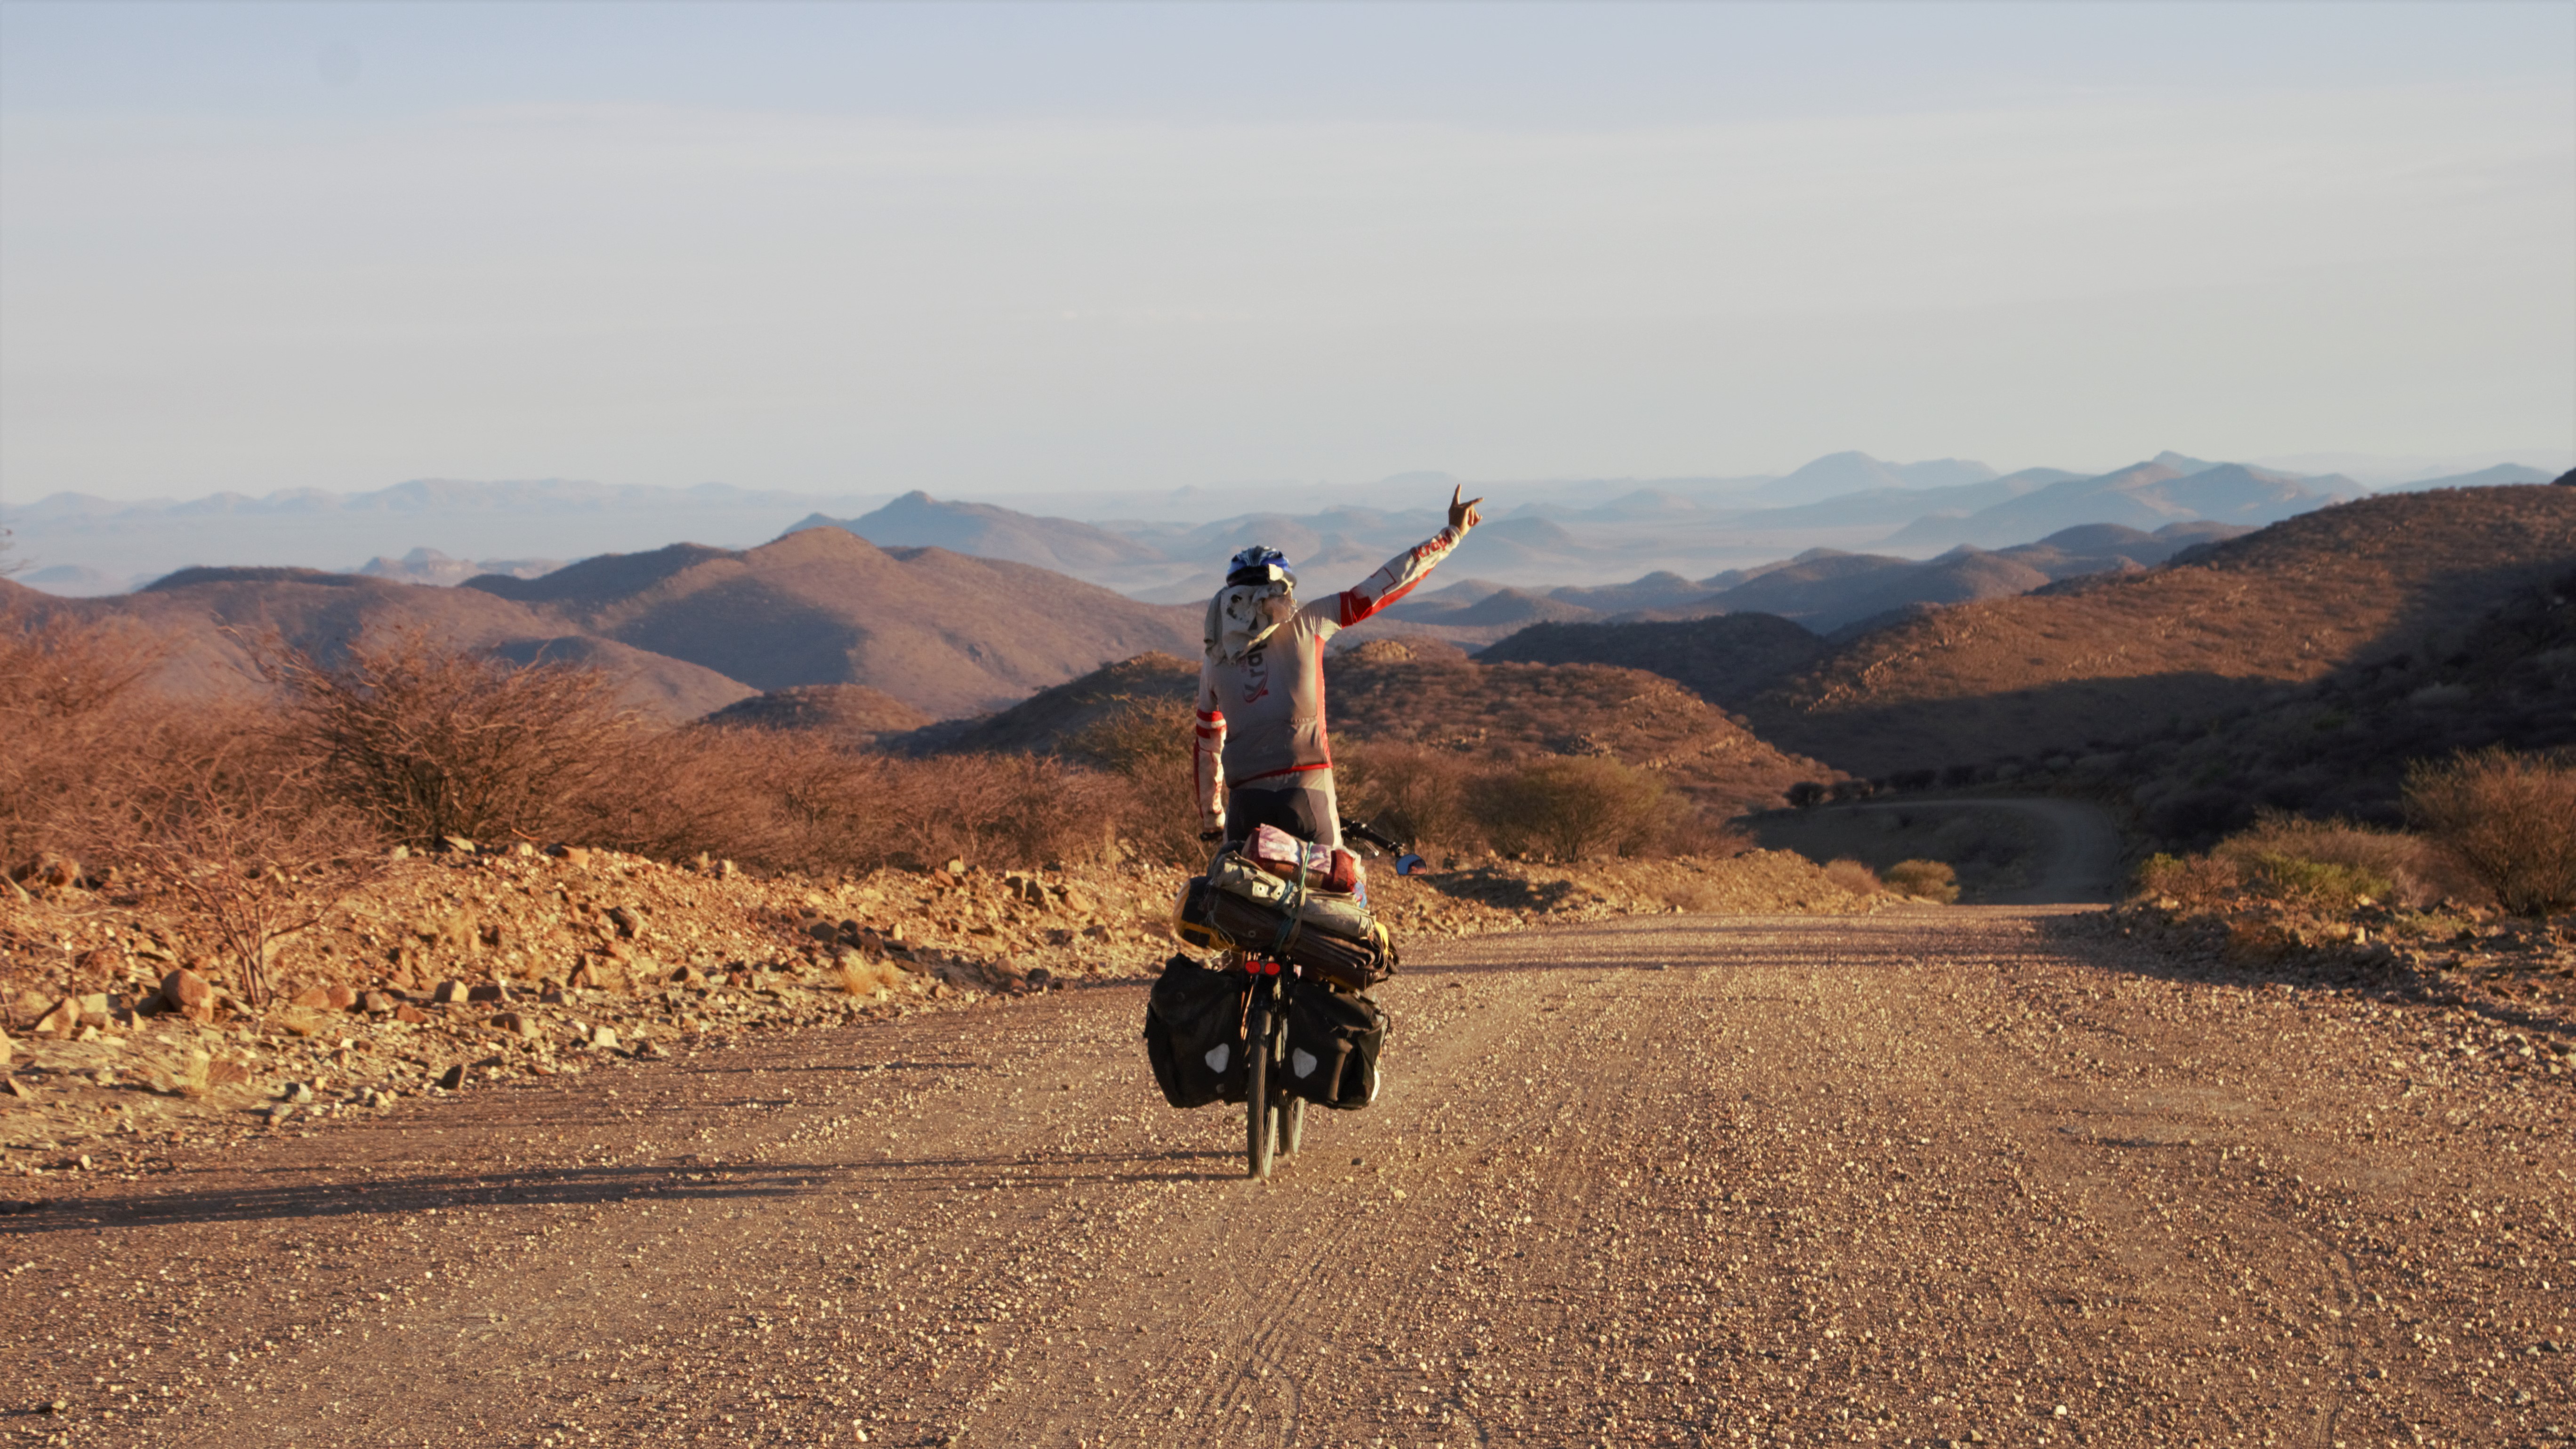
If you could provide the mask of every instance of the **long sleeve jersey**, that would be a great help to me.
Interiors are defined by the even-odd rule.
[[[1392,559],[1358,586],[1306,604],[1238,658],[1225,658],[1212,641],[1203,661],[1197,701],[1194,787],[1203,828],[1214,828],[1222,819],[1222,788],[1229,781],[1238,786],[1284,785],[1302,776],[1332,768],[1326,732],[1322,647],[1335,634],[1402,599],[1458,544],[1464,530],[1444,528],[1439,534]]]

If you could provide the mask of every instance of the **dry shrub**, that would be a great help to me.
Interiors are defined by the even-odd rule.
[[[114,812],[114,793],[124,760],[168,754],[154,742],[171,713],[138,686],[159,660],[157,642],[133,629],[60,617],[40,622],[19,611],[0,612],[0,870],[13,866],[41,850],[88,850],[97,820]]]
[[[2576,907],[2576,760],[2490,749],[2435,762],[2418,762],[2408,770],[2404,801],[2409,818],[2509,910],[2536,915]]]
[[[1067,757],[1112,775],[1125,787],[1114,815],[1114,829],[1142,857],[1155,863],[1178,865],[1204,862],[1209,849],[1198,840],[1198,811],[1193,784],[1195,710],[1187,699],[1124,697],[1112,700],[1106,713],[1066,742]]]
[[[567,824],[567,837],[666,860],[704,854],[767,870],[818,873],[867,868],[884,861],[893,847],[880,801],[884,761],[811,733],[699,726],[655,734],[639,733],[627,743],[636,787],[595,790],[584,804],[583,818]]]
[[[2211,853],[2232,865],[2243,886],[2276,900],[2326,909],[2344,908],[2364,898],[2413,906],[2428,905],[2445,894],[2451,872],[2422,838],[2336,821],[2318,821],[2265,812],[2255,826],[2226,840]]]
[[[2188,907],[2222,906],[2231,903],[2244,884],[2233,861],[2206,855],[2175,855],[2158,852],[2139,865],[2135,878],[2137,896],[2144,898],[2168,898]]]
[[[286,693],[289,739],[317,762],[316,783],[392,839],[425,845],[449,834],[476,840],[561,835],[580,820],[594,795],[635,778],[623,748],[636,731],[631,716],[613,703],[613,685],[599,670],[549,664],[523,666],[439,644],[420,631],[401,631],[359,640],[339,665],[326,667],[272,638],[258,648],[265,674]]]
[[[359,811],[315,793],[303,761],[278,747],[277,737],[250,727],[201,731],[185,754],[144,762],[121,783],[118,815],[102,821],[92,847],[177,903],[193,937],[205,942],[250,1005],[265,1005],[274,995],[271,968],[286,941],[319,923],[329,909],[383,872],[385,856],[379,839]]]
[[[881,807],[887,812],[893,862],[928,867],[956,857],[981,866],[1035,867],[1072,861],[1095,854],[1106,842],[1108,829],[1123,801],[1111,780],[1054,759],[1016,755],[967,755],[920,761],[887,760]]]
[[[1493,772],[1453,752],[1413,745],[1374,744],[1343,746],[1336,767],[1336,790],[1345,811],[1418,850],[1455,856],[1473,853],[1488,844],[1474,805]]]
[[[1125,799],[1120,781],[1053,760],[1014,755],[970,755],[911,761],[864,753],[809,734],[699,726],[630,742],[649,787],[596,797],[578,838],[664,858],[707,854],[766,869],[825,874],[895,865],[927,870],[955,857],[977,865],[1029,868],[1096,855]]]
[[[1840,858],[1829,862],[1823,868],[1824,874],[1833,884],[1853,894],[1866,896],[1880,894],[1885,888],[1877,875],[1863,862],[1849,858]]]
[[[1906,895],[1948,903],[1955,903],[1960,893],[1953,867],[1942,861],[1917,858],[1899,861],[1882,874],[1887,886]]]
[[[1533,854],[1568,862],[1605,854],[1633,855],[1654,847],[1664,839],[1680,813],[1660,778],[1607,756],[1538,760],[1489,779],[1472,803],[1494,847],[1511,854]]]

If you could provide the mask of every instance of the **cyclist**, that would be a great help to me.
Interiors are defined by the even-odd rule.
[[[1197,701],[1194,786],[1204,840],[1240,842],[1264,822],[1324,846],[1342,843],[1324,717],[1323,646],[1333,635],[1405,597],[1480,519],[1479,499],[1462,501],[1454,488],[1446,526],[1439,534],[1396,557],[1356,587],[1300,607],[1289,562],[1279,550],[1255,544],[1232,557],[1224,588],[1209,602],[1205,627],[1205,650]]]

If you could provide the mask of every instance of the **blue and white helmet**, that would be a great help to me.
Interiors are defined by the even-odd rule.
[[[1296,577],[1284,553],[1269,546],[1256,544],[1240,551],[1230,560],[1226,581],[1228,587],[1282,582],[1293,589]]]

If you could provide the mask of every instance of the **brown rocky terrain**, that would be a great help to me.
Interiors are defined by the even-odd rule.
[[[1165,927],[1182,872],[1132,863],[1037,871],[885,870],[833,881],[752,877],[721,861],[680,868],[613,851],[558,848],[404,858],[388,876],[331,905],[316,929],[288,938],[272,969],[277,992],[262,1003],[207,948],[205,922],[113,880],[84,889],[74,868],[26,871],[29,888],[0,880],[0,1040],[17,1037],[0,1062],[6,1164],[22,1172],[88,1153],[121,1156],[169,1139],[375,1110],[430,1090],[563,1075],[688,1047],[712,1035],[880,1018],[1153,974],[1174,948]],[[1793,854],[1758,852],[1729,859],[1631,861],[1561,870],[1500,862],[1411,880],[1383,871],[1372,887],[1378,913],[1404,942],[1516,928],[1532,922],[1675,910],[1862,910],[1874,907]]]
[[[1333,657],[1327,669],[1332,723],[1337,737],[1369,743],[1429,746],[1473,759],[1507,762],[1550,756],[1606,755],[1656,773],[1670,785],[1722,816],[1768,807],[1799,779],[1833,779],[1834,770],[1777,748],[1705,700],[1660,675],[1606,664],[1485,664],[1444,645],[1387,639]]]
[[[2030,595],[1964,604],[1865,635],[1742,702],[1745,715],[1766,740],[1871,777],[2011,756],[2085,753],[2235,710],[2340,671],[2448,653],[2460,635],[2505,600],[2576,568],[2576,490],[2503,486],[2377,497],[2302,515],[2147,571],[2074,579]]]
[[[1756,612],[1723,614],[1682,621],[1658,621],[1617,624],[1544,624],[1525,629],[1479,652],[1484,663],[1593,663],[1640,669],[1663,675],[1720,706],[1749,699],[1786,675],[1823,657],[1832,647],[1819,634],[1773,614]]]

